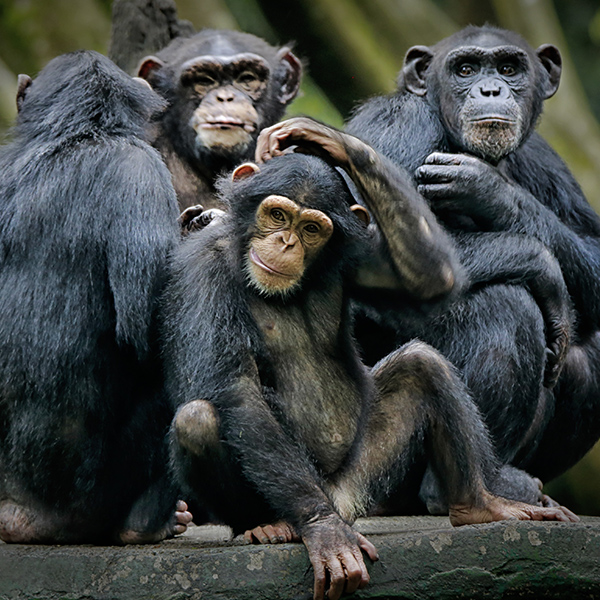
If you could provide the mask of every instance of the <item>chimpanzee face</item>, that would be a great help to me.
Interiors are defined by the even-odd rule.
[[[560,79],[561,63],[560,53],[553,45],[543,45],[535,51],[524,42],[520,46],[510,33],[487,28],[473,28],[449,38],[432,48],[417,46],[408,51],[402,73],[404,83],[409,92],[425,96],[436,111],[450,139],[460,150],[474,154],[495,163],[518,147],[531,132],[541,112],[543,100],[556,93]]]
[[[533,98],[530,82],[536,78],[526,52],[513,46],[499,46],[488,48],[477,46],[464,46],[448,53],[443,68],[444,77],[450,85],[440,87],[440,103],[443,122],[456,137],[460,145],[470,152],[495,161],[517,148],[522,141]]]
[[[193,111],[187,125],[195,132],[196,144],[213,149],[233,149],[237,152],[243,152],[252,141],[255,133],[260,127],[260,115],[256,108],[262,98],[269,83],[270,71],[268,63],[260,56],[248,52],[230,57],[205,56],[186,62],[182,67],[180,77],[180,89]]]
[[[157,55],[143,58],[138,71],[139,76],[147,80],[170,103],[163,118],[164,130],[175,151],[199,171],[219,171],[230,168],[253,153],[253,146],[260,130],[278,121],[288,104],[296,95],[299,87],[302,65],[288,47],[276,48],[251,35],[238,32],[205,30],[190,38],[177,38]]]

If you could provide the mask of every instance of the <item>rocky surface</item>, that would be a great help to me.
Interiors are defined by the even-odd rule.
[[[571,600],[600,598],[600,518],[583,518],[579,524],[506,522],[453,529],[443,516],[361,519],[356,526],[379,548],[380,561],[370,566],[371,581],[368,587],[356,594],[354,598],[407,599],[471,599],[556,598]],[[304,548],[300,543],[274,546],[246,546],[241,539],[232,539],[226,527],[204,526],[191,528],[186,535],[155,545],[139,547],[45,546],[0,545],[0,598],[15,600],[188,600],[267,600],[310,599],[312,586],[312,571]]]

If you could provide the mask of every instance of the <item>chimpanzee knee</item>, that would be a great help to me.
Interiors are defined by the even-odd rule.
[[[178,443],[188,451],[197,456],[203,455],[207,449],[215,449],[219,443],[219,417],[213,406],[207,400],[195,400],[182,405],[177,412],[173,422],[175,435]]]

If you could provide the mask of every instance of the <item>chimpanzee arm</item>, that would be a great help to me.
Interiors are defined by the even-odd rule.
[[[142,356],[147,350],[150,336],[149,327],[153,320],[156,299],[165,280],[167,255],[179,238],[177,222],[177,202],[172,188],[164,183],[170,181],[170,176],[156,153],[156,160],[152,160],[153,149],[137,149],[134,141],[126,148],[110,147],[111,159],[102,161],[103,172],[101,176],[108,182],[104,185],[97,183],[98,189],[118,190],[118,194],[105,198],[101,206],[107,212],[104,216],[107,227],[103,234],[106,238],[107,270],[115,306],[117,341],[132,344]],[[143,182],[132,187],[129,181]],[[122,192],[130,196],[125,200],[121,197]],[[123,152],[122,160],[118,158],[119,151]]]
[[[228,215],[201,231],[192,234],[179,247],[173,256],[171,281],[163,304],[165,311],[163,326],[167,390],[175,402],[181,404],[200,398],[210,399],[218,410],[221,435],[232,450],[245,477],[279,515],[291,524],[302,537],[315,570],[315,598],[324,598],[326,574],[330,573],[329,599],[339,597],[344,586],[350,589],[367,585],[368,575],[361,552],[365,550],[372,559],[377,558],[374,546],[341,519],[321,487],[321,480],[305,449],[297,443],[276,417],[272,407],[277,405],[277,396],[261,385],[254,357],[261,351],[253,342],[258,334],[245,310],[245,300],[233,272],[239,268],[238,259],[228,251],[232,236]]]
[[[380,280],[386,281],[381,286],[403,288],[421,299],[428,299],[447,294],[462,284],[462,273],[449,237],[440,226],[422,198],[415,190],[410,177],[404,169],[393,164],[359,139],[308,118],[303,117],[285,121],[263,131],[258,142],[256,154],[257,160],[264,160],[282,153],[288,146],[297,145],[301,151],[318,155],[346,171],[357,187],[374,217],[382,237],[384,258],[378,262],[382,267]],[[395,283],[384,268],[390,260],[396,275]],[[370,281],[374,275],[371,271],[365,281]],[[372,272],[376,260],[369,268]]]
[[[428,157],[425,164],[417,170],[418,190],[430,200],[436,214],[445,213],[467,214],[485,231],[510,231],[529,235],[541,241],[554,254],[562,268],[564,277],[578,314],[595,328],[600,324],[600,279],[597,275],[600,270],[600,225],[596,223],[594,229],[578,232],[550,209],[545,206],[531,193],[503,174],[501,170],[475,157],[466,155],[434,153]]]
[[[327,598],[339,598],[344,589],[353,591],[368,584],[369,577],[362,554],[363,549],[374,561],[378,557],[375,547],[343,521],[322,489],[319,476],[305,452],[281,426],[264,397],[253,365],[214,399],[222,425],[221,431],[229,447],[233,449],[245,476],[265,498],[273,509],[296,529],[307,548],[315,575],[315,599],[325,598],[327,576],[330,580]]]
[[[472,287],[492,283],[512,283],[526,286],[537,303],[543,316],[546,329],[547,360],[544,384],[551,388],[557,380],[567,355],[573,319],[570,300],[559,263],[546,247],[534,238],[525,235],[504,233],[457,233],[457,248]]]

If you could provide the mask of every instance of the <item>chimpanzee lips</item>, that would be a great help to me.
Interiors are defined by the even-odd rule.
[[[488,115],[490,116],[485,116],[469,119],[470,123],[485,125],[503,124],[507,124],[507,125],[516,123],[516,120],[504,116],[492,115]]]
[[[261,259],[252,247],[249,252],[249,258],[256,266],[269,273],[280,277],[291,278],[296,278],[297,274],[284,273],[273,268],[268,265]]]
[[[245,122],[240,119],[223,116],[208,120],[200,124],[200,127],[204,129],[215,129],[228,130],[237,128],[241,128],[249,133],[253,133],[256,128],[255,124]]]

